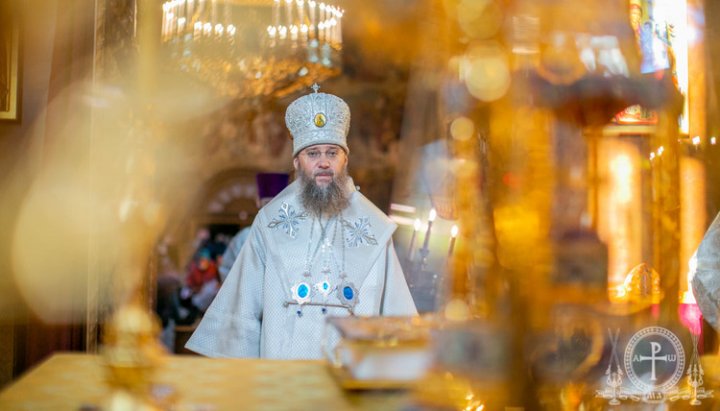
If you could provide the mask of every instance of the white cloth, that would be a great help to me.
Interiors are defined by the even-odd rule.
[[[210,357],[258,357],[284,359],[316,359],[322,357],[323,335],[331,335],[324,330],[326,316],[348,316],[350,311],[341,307],[327,307],[327,314],[323,314],[320,306],[302,306],[302,316],[297,315],[298,306],[284,304],[293,301],[291,287],[304,279],[307,256],[311,255],[311,286],[324,279],[321,269],[324,265],[330,267],[331,272],[328,278],[334,286],[340,283],[339,272],[344,264],[347,280],[353,283],[358,293],[354,314],[363,316],[384,315],[402,316],[418,314],[394,249],[391,236],[397,225],[355,189],[350,179],[348,186],[350,192],[350,205],[339,218],[330,221],[325,229],[331,248],[320,247],[321,225],[309,214],[305,214],[298,195],[300,186],[298,180],[290,185],[258,213],[249,236],[220,291],[186,345],[188,349]],[[337,293],[332,291],[325,302],[335,304],[340,303]],[[315,292],[312,302],[323,302],[322,296]],[[334,346],[335,341],[329,341],[328,346]]]

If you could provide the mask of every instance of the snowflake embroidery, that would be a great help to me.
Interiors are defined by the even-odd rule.
[[[343,219],[342,223],[345,229],[348,230],[345,236],[346,245],[349,247],[357,247],[361,245],[377,245],[377,242],[374,236],[370,231],[370,224],[367,217],[360,217],[359,220],[354,223],[349,222]]]
[[[293,207],[283,202],[279,211],[279,215],[268,224],[268,228],[274,228],[279,227],[283,229],[290,237],[295,238],[298,232],[298,228],[301,220],[307,219],[307,213],[297,213]]]

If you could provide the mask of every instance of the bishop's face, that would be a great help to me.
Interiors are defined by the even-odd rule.
[[[308,179],[312,179],[318,187],[323,188],[327,187],[335,178],[343,173],[348,161],[345,151],[340,146],[329,144],[320,144],[308,147],[302,150],[293,160],[294,167],[299,173],[303,173]]]

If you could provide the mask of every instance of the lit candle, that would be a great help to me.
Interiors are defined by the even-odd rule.
[[[324,3],[320,3],[319,7],[318,5],[319,10],[318,25],[318,39],[321,43],[325,38],[325,24],[326,26],[325,20],[326,6]]]
[[[336,20],[334,17],[330,19],[329,38],[329,43],[333,44],[334,46],[336,39]]]
[[[294,22],[293,18],[292,7],[293,1],[291,0],[286,0],[286,13],[285,18],[286,16],[285,24],[289,26],[291,26]]]
[[[412,260],[414,252],[414,245],[416,238],[417,233],[419,230],[421,226],[421,221],[417,218],[414,223],[414,229],[409,245],[408,253],[409,255],[409,259]]]
[[[295,25],[294,25],[290,27],[290,39],[292,43],[292,48],[296,47],[298,39],[299,28]]]
[[[280,0],[274,0],[272,11],[272,25],[275,27],[279,26],[279,7]]]
[[[171,10],[168,14],[167,36],[171,37],[173,32],[175,31],[175,27],[174,20],[175,19],[174,14]]]
[[[324,40],[324,36],[325,32],[324,27],[325,29],[325,23],[321,21],[318,25],[318,40],[321,42],[325,41]]]
[[[338,21],[337,33],[338,37],[337,40],[339,46],[342,42],[342,21],[343,13],[344,12],[340,11],[337,13],[339,14]]]
[[[309,29],[307,25],[306,24],[302,24],[300,28],[301,34],[301,40],[303,44],[306,44],[308,39],[308,33]]]
[[[454,249],[455,244],[457,235],[458,235],[459,229],[457,225],[453,225],[451,229],[451,236],[448,254],[448,258],[452,256]]]
[[[276,42],[275,41],[277,30],[275,26],[269,26],[267,29],[270,41],[270,47],[275,47]]]
[[[696,151],[697,153],[698,149],[699,144],[700,146],[701,140],[700,136],[696,136],[692,138],[692,142],[694,149],[695,153]]]
[[[316,37],[315,31],[316,27],[316,3],[314,0],[310,0],[308,3],[309,7],[310,23],[310,37],[311,39]]]
[[[298,18],[298,24],[302,25],[305,21],[304,4],[304,0],[297,0],[296,2]]]
[[[167,31],[167,10],[166,5],[163,5],[164,10],[163,13],[163,17],[161,25],[161,29],[162,39],[166,41]]]
[[[436,211],[433,207],[430,211],[428,219],[428,224],[423,245],[423,249],[427,250],[431,233],[431,230],[433,222],[436,217]]]
[[[177,5],[177,15],[178,15],[180,19],[186,19],[186,5],[184,1],[180,1]]]

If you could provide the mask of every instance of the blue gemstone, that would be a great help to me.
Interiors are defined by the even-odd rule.
[[[325,291],[326,290],[329,288],[329,284],[326,282],[325,281],[322,285],[322,287]]]
[[[300,284],[297,289],[297,293],[300,298],[305,298],[308,296],[309,290],[308,286],[305,284]]]
[[[343,289],[343,295],[346,300],[352,300],[354,296],[354,292],[353,288],[349,286],[345,286]]]
[[[298,317],[302,317],[302,312],[301,310],[297,310],[296,313]]]
[[[327,309],[326,307],[322,307],[321,312],[322,310],[322,314],[326,314],[327,313]]]

